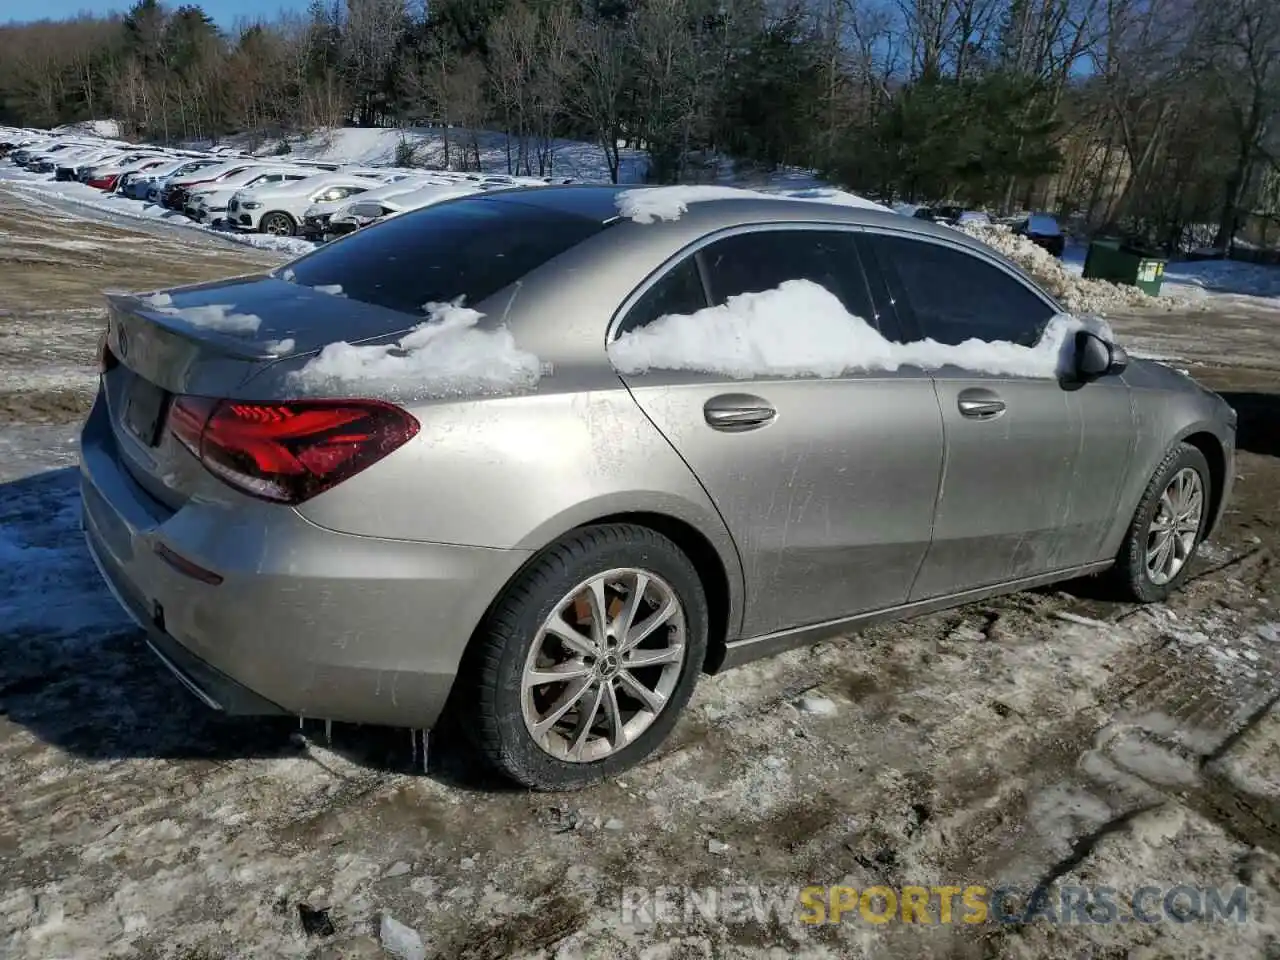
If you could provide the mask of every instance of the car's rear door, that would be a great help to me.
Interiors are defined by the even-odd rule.
[[[739,548],[747,581],[742,636],[751,638],[903,603],[928,546],[943,454],[941,417],[931,380],[924,371],[905,367],[893,372],[849,372],[834,378],[762,376],[735,380],[723,374],[658,370],[623,377],[638,403],[691,467],[720,511]],[[653,279],[623,316],[622,331],[636,329],[667,314],[688,314],[743,293],[773,290],[787,280],[808,279],[838,295],[849,311],[876,323],[892,319],[875,317],[852,232],[791,224],[738,230],[708,240]],[[796,336],[807,335],[803,318],[796,317]]]

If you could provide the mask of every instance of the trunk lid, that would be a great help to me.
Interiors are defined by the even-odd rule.
[[[226,496],[226,489],[165,428],[174,396],[187,395],[259,402],[286,399],[279,378],[256,376],[279,360],[310,354],[335,341],[356,342],[405,332],[423,319],[265,275],[252,275],[146,295],[108,294],[108,328],[105,343],[116,363],[101,378],[122,464],[153,498],[175,510],[194,495]]]

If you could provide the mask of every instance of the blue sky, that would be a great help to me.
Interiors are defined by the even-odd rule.
[[[38,0],[0,0],[0,21],[68,18],[83,12],[101,15],[114,11],[124,12],[131,4],[131,0]],[[240,18],[273,17],[280,9],[305,10],[309,0],[208,0],[199,4],[221,27],[230,27]],[[167,6],[181,6],[181,0],[168,0]]]

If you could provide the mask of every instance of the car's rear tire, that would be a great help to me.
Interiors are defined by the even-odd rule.
[[[1189,574],[1190,566],[1210,520],[1211,472],[1204,454],[1192,444],[1181,443],[1170,452],[1156,470],[1140,501],[1110,574],[1115,585],[1129,599],[1143,603],[1162,601],[1182,586]]]
[[[296,223],[288,213],[282,212],[270,212],[262,217],[259,228],[262,233],[277,236],[293,236],[296,232]]]
[[[653,752],[669,734],[692,693],[706,654],[709,606],[693,563],[670,539],[649,528],[628,524],[607,524],[575,530],[542,552],[517,575],[495,604],[469,650],[451,708],[457,727],[468,733],[489,765],[534,790],[579,789],[629,768]],[[547,679],[553,674],[565,674],[566,680]]]

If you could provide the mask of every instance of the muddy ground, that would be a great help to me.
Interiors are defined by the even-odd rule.
[[[1280,309],[1231,299],[1204,312],[1114,318],[1120,336],[1171,359],[1228,396],[1241,412],[1239,483],[1224,527],[1206,547],[1193,583],[1170,603],[1141,609],[1107,600],[1091,582],[1040,591],[865,631],[706,680],[663,753],[620,780],[577,795],[531,795],[487,780],[441,733],[431,736],[425,773],[406,732],[351,727],[217,718],[191,699],[151,657],[108,597],[80,543],[76,515],[74,425],[91,395],[102,287],[143,289],[260,268],[265,255],[171,228],[132,229],[18,201],[0,185],[0,770],[0,958],[345,958],[400,955],[453,958],[1280,956],[1280,717],[1275,713],[1280,657]],[[950,885],[1109,885],[1121,904],[1141,885],[1246,888],[1247,922],[940,924],[936,901],[928,924],[874,924],[853,913],[842,924],[803,925],[788,908],[779,918],[661,914],[655,924],[622,909],[623,890],[637,886]],[[384,915],[413,931],[381,930]]]

